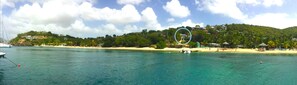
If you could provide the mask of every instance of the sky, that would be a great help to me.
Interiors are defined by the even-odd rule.
[[[196,25],[203,27],[207,25],[216,25],[236,23],[243,23],[247,24],[268,26],[283,29],[288,27],[297,26],[297,4],[296,6],[297,0],[0,0],[1,18],[2,26],[6,32],[9,38],[13,38],[17,36],[17,34],[27,32],[32,30],[37,31],[50,31],[54,33],[68,35],[85,38],[88,37],[94,37],[103,36],[107,34],[112,35],[114,34],[119,35],[132,32],[138,32],[144,29],[153,30],[163,30],[172,27],[189,26],[193,27]]]

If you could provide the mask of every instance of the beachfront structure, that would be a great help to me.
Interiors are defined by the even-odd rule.
[[[259,50],[260,51],[265,51],[265,47],[269,46],[264,43],[262,43],[258,46],[260,47]]]
[[[223,44],[225,47],[230,44],[227,42],[225,42]]]
[[[211,47],[220,47],[220,44],[214,43],[209,43],[208,45]]]

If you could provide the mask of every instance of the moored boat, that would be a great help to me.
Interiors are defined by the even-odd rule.
[[[2,43],[0,43],[0,48],[11,48],[12,46],[13,45]]]
[[[182,50],[181,53],[183,53],[190,54],[191,52],[191,50]]]
[[[2,52],[0,52],[0,58],[4,58],[6,53]]]

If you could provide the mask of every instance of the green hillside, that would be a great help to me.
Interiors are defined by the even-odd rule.
[[[42,32],[30,31],[25,33],[19,34],[18,34],[16,38],[13,39],[9,42],[13,45],[18,46],[28,46],[50,45],[56,46],[60,45],[71,46],[98,46],[97,42],[98,43],[102,43],[98,41],[103,38],[86,38],[86,39],[75,37],[68,35],[60,35],[49,32]]]
[[[287,48],[297,48],[297,27],[291,27],[283,30],[270,27],[250,25],[244,24],[228,24],[224,25],[219,25],[211,26],[207,25],[205,28],[200,28],[199,26],[193,27],[185,27],[189,30],[191,30],[192,35],[192,39],[190,43],[189,42],[189,47],[196,47],[196,42],[200,42],[201,45],[205,46],[209,46],[209,43],[217,43],[222,45],[224,42],[228,42],[230,47],[236,47],[240,45],[246,48],[254,48],[258,47],[262,43],[266,43],[269,48],[274,48],[278,47]],[[118,36],[116,35],[107,35],[103,37],[91,38],[82,39],[84,38],[73,37],[68,35],[62,35],[54,34],[50,32],[40,32],[32,31],[25,33],[20,34],[15,38],[11,40],[11,44],[19,46],[47,45],[54,45],[77,46],[92,46],[115,47],[145,47],[158,46],[158,48],[169,47],[180,47],[174,39],[174,35],[175,31],[180,28],[171,28],[164,30],[160,31],[150,30],[144,30],[140,32],[130,33]],[[184,30],[180,33],[187,33]],[[178,39],[180,36],[178,34]]]

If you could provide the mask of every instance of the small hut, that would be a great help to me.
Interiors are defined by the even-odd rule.
[[[227,50],[227,46],[230,44],[228,42],[224,42],[223,45],[223,50],[222,48],[223,52],[225,50]]]
[[[265,51],[265,48],[268,46],[264,43],[262,43],[258,46],[260,47],[259,50],[260,51]]]
[[[228,42],[224,42],[223,45],[225,47],[226,47],[230,44]]]

